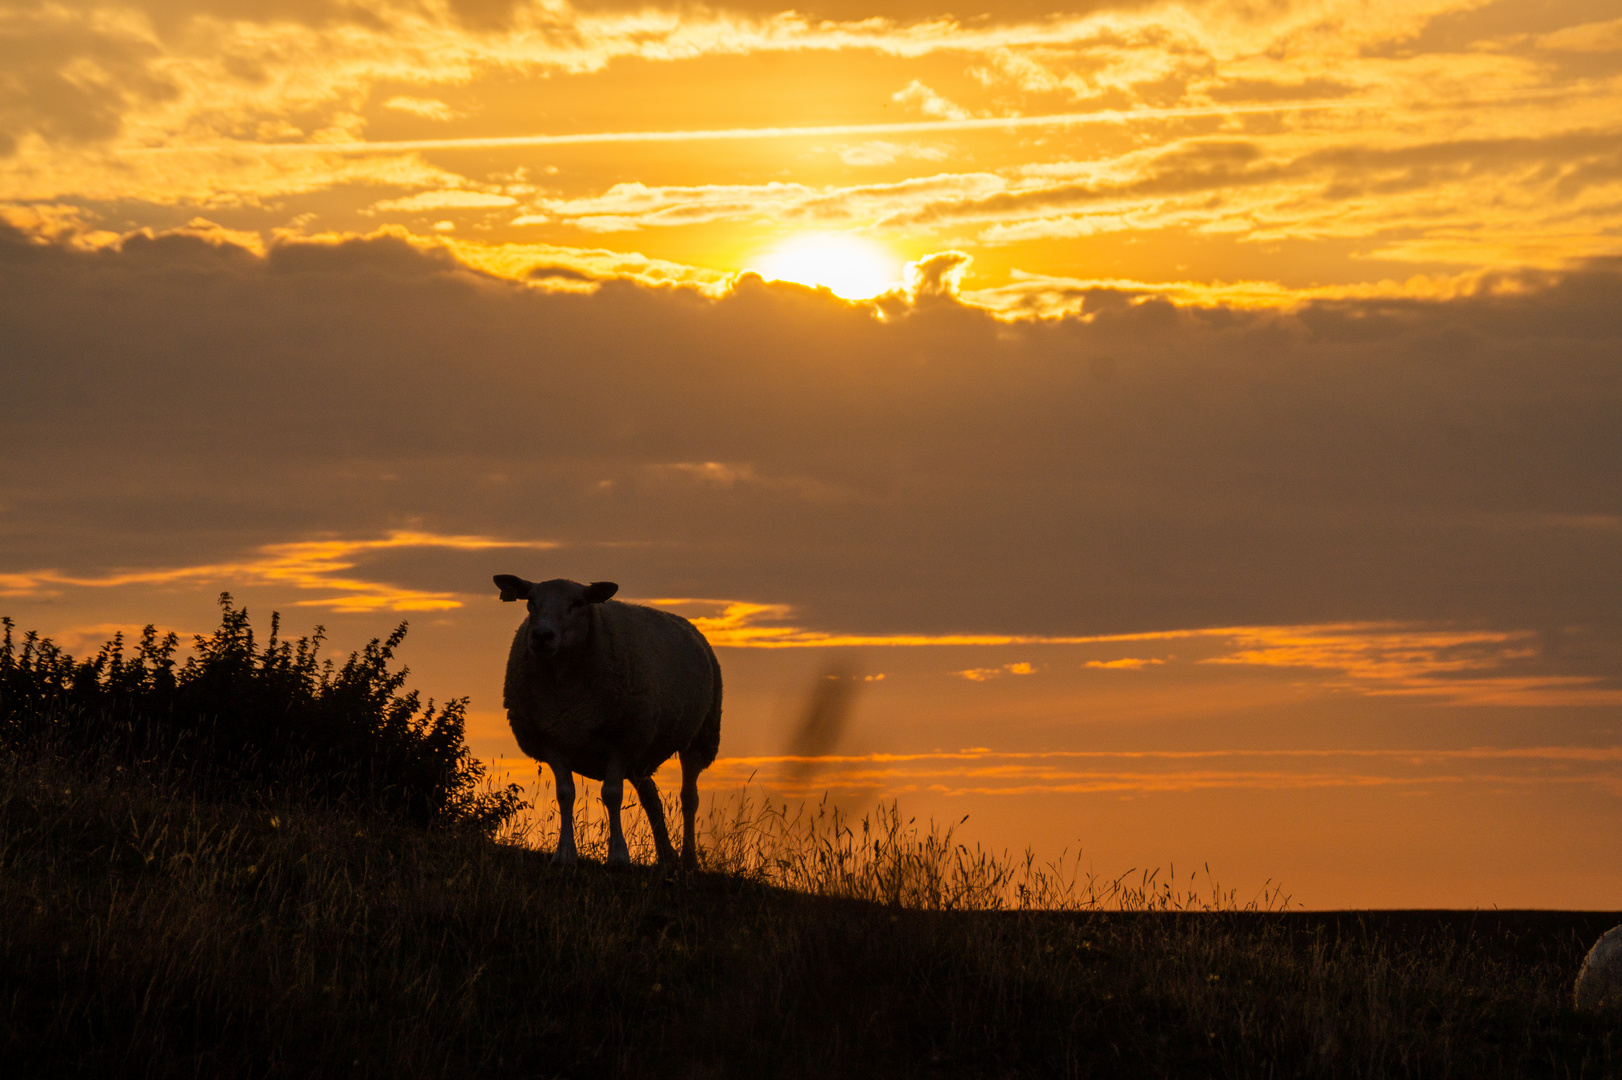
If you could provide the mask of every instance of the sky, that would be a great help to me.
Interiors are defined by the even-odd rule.
[[[491,574],[619,581],[620,596],[692,617],[717,648],[728,686],[720,757],[703,784],[863,809],[885,799],[996,850],[1068,856],[1097,874],[1199,866],[1243,901],[1271,880],[1305,907],[1622,907],[1622,666],[1622,18],[1613,0],[1311,0],[1049,4],[838,1],[791,10],[772,3],[37,2],[0,0],[0,612],[80,653],[149,622],[187,635],[213,628],[222,591],[298,633],[322,624],[340,654],[409,620],[402,656],[426,696],[470,698],[470,743],[505,776],[532,779],[500,711],[501,670],[521,609],[497,602]],[[795,733],[829,683],[848,694],[846,723],[810,745]]]

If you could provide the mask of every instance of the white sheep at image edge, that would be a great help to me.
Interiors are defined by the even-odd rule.
[[[1575,1006],[1581,1010],[1622,1012],[1622,925],[1618,925],[1604,934],[1587,954],[1580,968],[1574,987]]]

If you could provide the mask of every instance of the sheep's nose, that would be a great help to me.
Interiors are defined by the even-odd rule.
[[[534,648],[541,651],[552,651],[556,648],[557,635],[554,630],[547,628],[533,628],[531,632],[531,640]]]

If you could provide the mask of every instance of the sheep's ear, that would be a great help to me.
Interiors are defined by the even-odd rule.
[[[586,587],[585,597],[586,601],[592,603],[600,603],[609,599],[618,591],[618,585],[613,582],[594,582]]]
[[[513,575],[502,574],[494,576],[493,580],[500,590],[500,599],[505,602],[510,602],[528,598],[533,586],[531,582]]]

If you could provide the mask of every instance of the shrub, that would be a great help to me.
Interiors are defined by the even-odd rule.
[[[385,639],[374,639],[340,665],[318,658],[324,628],[294,642],[279,638],[280,615],[272,614],[269,640],[259,646],[245,610],[221,594],[221,626],[211,635],[195,637],[194,654],[178,665],[176,634],[158,635],[150,624],[130,651],[119,633],[91,659],[78,661],[33,631],[15,642],[12,619],[0,619],[0,745],[12,750],[47,747],[77,757],[100,755],[174,765],[205,798],[289,791],[387,813],[421,825],[464,825],[491,834],[523,806],[517,785],[494,791],[464,742],[466,698],[424,708],[416,691],[402,690],[409,670],[388,667],[407,630],[404,621]]]

